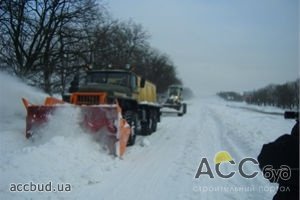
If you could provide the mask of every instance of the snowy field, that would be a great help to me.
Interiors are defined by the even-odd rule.
[[[24,134],[26,113],[21,101],[21,97],[26,97],[36,103],[41,103],[45,95],[41,92],[27,86],[13,78],[0,73],[0,89],[2,93],[0,100],[0,109],[1,113],[0,124],[1,129],[0,152],[0,199],[122,199],[126,200],[139,199],[170,199],[174,200],[189,199],[271,199],[276,192],[276,184],[271,184],[263,178],[261,174],[251,179],[244,178],[238,173],[237,165],[224,164],[223,171],[227,173],[233,171],[237,172],[232,178],[225,179],[218,177],[214,169],[214,155],[220,151],[226,151],[230,153],[236,163],[247,157],[257,158],[263,144],[274,140],[283,133],[289,133],[294,124],[294,120],[284,120],[283,116],[264,114],[238,108],[241,104],[225,102],[217,97],[196,98],[188,103],[188,113],[182,117],[172,114],[164,115],[156,133],[146,137],[138,136],[135,146],[128,148],[123,159],[115,158],[107,154],[100,145],[80,129],[76,122],[77,110],[70,107],[62,110],[54,115],[48,125],[42,128],[40,135],[32,140],[25,139]],[[52,186],[52,192],[10,192],[12,184],[28,184],[28,188],[34,184],[46,185],[51,182]],[[215,178],[203,175],[196,179],[195,175],[202,158],[207,158]],[[251,173],[255,171],[259,171],[258,166],[252,163],[247,163],[244,167],[245,172]],[[72,191],[57,191],[63,189]],[[275,108],[275,112],[281,112]]]

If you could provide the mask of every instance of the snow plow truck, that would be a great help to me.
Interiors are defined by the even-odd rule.
[[[83,74],[77,74],[71,83],[69,94],[63,96],[63,101],[52,97],[47,97],[43,105],[34,105],[24,98],[22,100],[27,110],[26,125],[26,137],[29,138],[34,134],[38,127],[48,121],[49,115],[53,114],[56,110],[66,106],[73,106],[80,109],[80,124],[86,130],[99,136],[101,142],[108,147],[110,153],[120,157],[124,154],[127,146],[134,145],[137,134],[142,135],[148,135],[156,131],[158,122],[160,122],[160,106],[157,102],[156,98],[156,86],[152,83],[137,75],[133,72],[129,70],[119,69],[105,69],[101,70],[88,70]]]
[[[180,85],[172,85],[168,87],[168,97],[164,104],[163,103],[163,107],[173,109],[175,113],[177,113],[178,116],[183,116],[187,111],[187,104],[185,103],[183,103],[183,94],[182,96],[183,87]],[[165,112],[171,112],[169,111],[162,111]]]

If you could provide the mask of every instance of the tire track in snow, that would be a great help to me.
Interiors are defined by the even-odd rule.
[[[190,110],[184,117],[170,116],[164,117],[158,127],[158,131],[151,136],[143,137],[138,137],[137,144],[129,148],[124,157],[124,160],[116,160],[116,168],[107,172],[96,181],[90,184],[82,185],[72,194],[74,199],[144,199],[186,199],[190,200],[199,199],[252,199],[258,195],[244,193],[224,192],[208,192],[198,191],[199,187],[208,187],[213,188],[227,186],[233,186],[250,185],[248,181],[240,178],[224,179],[217,177],[214,171],[214,164],[213,160],[215,155],[218,151],[225,150],[229,151],[235,159],[246,155],[251,148],[245,144],[249,142],[248,138],[238,137],[234,137],[235,134],[246,133],[240,126],[235,123],[235,118],[229,109],[222,105],[215,105],[208,102],[200,102],[190,105]],[[197,179],[194,178],[200,162],[203,157],[207,158],[215,176],[212,180],[207,175]],[[150,145],[142,147],[138,144],[145,139],[149,141]],[[230,165],[223,170],[232,170]],[[253,184],[258,184],[260,181],[254,181]],[[234,133],[229,135],[230,131]]]
[[[104,199],[167,199],[171,198],[179,200],[182,195],[179,194],[188,193],[185,190],[178,192],[181,188],[180,182],[173,181],[179,173],[179,180],[184,176],[180,168],[184,163],[179,163],[182,153],[186,156],[186,151],[184,150],[185,144],[187,140],[193,140],[194,128],[194,124],[188,123],[189,116],[188,114],[182,118],[174,117],[163,118],[163,123],[159,126],[159,130],[148,138],[151,144],[150,146],[142,148],[137,146],[130,149],[124,160],[120,161],[118,170],[108,174],[102,182],[82,189],[85,190],[90,190],[96,187],[100,194],[101,193],[106,195],[101,197]],[[193,176],[194,169],[188,174],[189,178]],[[184,126],[185,123],[189,126]],[[92,198],[96,196],[91,196]]]
[[[216,189],[226,185],[226,180],[220,178],[216,176],[214,169],[214,162],[213,160],[215,155],[218,151],[222,150],[223,143],[221,139],[222,131],[223,133],[223,128],[214,117],[214,116],[209,104],[205,104],[205,105],[199,113],[203,117],[198,117],[202,119],[201,126],[202,135],[198,139],[198,143],[201,144],[198,148],[201,156],[198,155],[198,159],[197,164],[195,167],[195,173],[199,166],[200,162],[202,158],[206,158],[212,171],[214,175],[214,178],[211,178],[207,175],[202,175],[197,179],[193,179],[194,198],[192,199],[229,199],[223,197],[227,196],[220,192],[206,191],[206,189]],[[206,171],[206,167],[201,170]]]
[[[236,116],[232,113],[220,113],[220,110],[216,109],[216,107],[212,107],[214,108],[210,108],[212,116],[220,130],[220,137],[222,142],[223,140],[222,148],[230,153],[237,164],[244,158],[251,157],[256,159],[255,152],[254,154],[255,147],[252,146],[252,140],[250,140],[249,135],[255,136],[255,132],[244,129],[241,124],[238,123]],[[237,188],[242,187],[246,189],[251,188],[252,192],[232,193],[224,193],[230,199],[240,199],[242,195],[243,199],[254,199],[257,197],[257,193],[260,192],[261,199],[271,199],[273,194],[269,193],[263,193],[259,191],[259,187],[265,187],[267,182],[262,176],[258,176],[252,179],[243,178],[238,172],[238,167],[236,166],[235,168],[231,167],[231,169],[225,167],[225,171],[228,170],[229,172],[235,169],[236,173],[233,178],[228,179],[229,184]],[[243,168],[246,172],[251,173],[258,171],[260,174],[260,170],[257,165],[251,164],[253,165],[247,165]]]

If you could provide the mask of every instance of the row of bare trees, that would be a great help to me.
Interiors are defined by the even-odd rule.
[[[0,64],[1,70],[5,70],[15,74],[33,85],[38,86],[46,92],[50,94],[58,91],[63,92],[74,75],[79,69],[88,64],[99,68],[107,66],[111,64],[119,66],[124,66],[130,64],[135,67],[135,71],[157,84],[159,92],[163,92],[170,84],[179,83],[174,65],[168,56],[151,47],[149,43],[149,35],[142,26],[131,21],[121,21],[112,19],[112,18],[101,1],[91,0],[0,0]]]
[[[285,109],[299,109],[299,97],[300,79],[295,80],[297,81],[288,82],[284,84],[276,85],[272,84],[257,90],[245,92],[242,94],[235,92],[220,92],[216,94],[225,100],[234,101],[244,101],[249,104],[253,104],[261,106],[261,105],[266,106],[266,105],[278,107]]]
[[[299,79],[298,80],[279,85],[270,85],[268,86],[255,91],[247,92],[244,93],[244,97],[246,102],[250,104],[263,105],[269,105],[279,107],[285,109],[299,109],[299,90],[300,86]]]

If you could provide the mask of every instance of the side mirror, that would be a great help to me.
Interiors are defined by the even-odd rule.
[[[77,92],[79,88],[79,74],[76,74],[71,82],[71,87],[70,85],[69,91],[70,93]]]
[[[145,78],[141,78],[140,83],[140,87],[143,88],[145,87],[145,82],[146,82]]]

